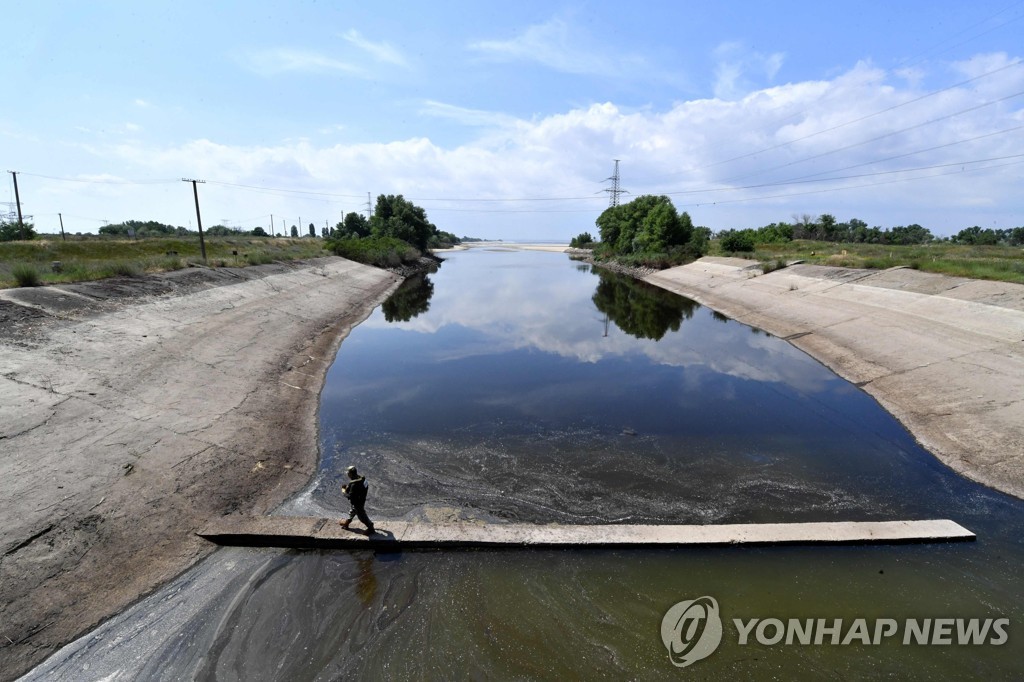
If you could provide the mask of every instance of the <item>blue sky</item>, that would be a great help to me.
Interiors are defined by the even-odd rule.
[[[32,2],[6,8],[0,70],[9,103],[0,114],[0,157],[6,170],[18,170],[23,205],[42,231],[56,230],[58,211],[71,231],[95,232],[104,220],[151,219],[185,226],[195,222],[190,189],[179,178],[200,177],[204,224],[254,225],[337,222],[343,212],[364,208],[367,194],[401,193],[425,207],[435,225],[460,234],[520,240],[565,239],[587,229],[607,203],[603,180],[621,158],[622,186],[634,194],[666,193],[698,223],[717,229],[754,226],[825,212],[885,227],[916,222],[944,235],[974,224],[990,227],[1024,226],[1024,64],[1024,2],[636,2],[230,3]],[[0,201],[14,201],[9,174]]]

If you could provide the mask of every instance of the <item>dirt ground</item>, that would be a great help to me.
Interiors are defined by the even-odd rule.
[[[309,482],[318,460],[317,410],[324,377],[344,336],[398,285],[398,275],[333,257],[312,261],[237,269],[189,269],[166,274],[70,285],[0,291],[0,507],[5,521],[0,527],[0,679],[14,679],[58,648],[161,585],[211,552],[213,547],[193,534],[212,517],[233,512],[264,513]]]

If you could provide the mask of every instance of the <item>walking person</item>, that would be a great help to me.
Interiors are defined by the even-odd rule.
[[[339,522],[343,528],[348,529],[353,517],[357,517],[366,527],[369,536],[375,533],[374,525],[365,512],[365,504],[368,491],[368,484],[365,477],[359,475],[355,466],[349,466],[346,471],[349,482],[342,485],[342,492],[349,501],[351,506],[348,519]]]

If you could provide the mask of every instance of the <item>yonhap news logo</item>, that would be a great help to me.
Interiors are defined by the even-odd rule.
[[[668,651],[671,662],[678,667],[685,667],[708,656],[715,651],[721,642],[723,630],[717,602],[713,597],[704,596],[696,599],[680,602],[671,607],[662,619],[661,632],[662,640]]]
[[[743,646],[754,643],[766,646],[848,645],[855,644],[872,646],[892,641],[903,645],[972,646],[1001,646],[1009,640],[1009,618],[911,618],[901,619],[885,618],[867,619],[819,618],[769,618],[731,619],[737,633],[737,645]],[[713,597],[704,596],[675,603],[664,615],[661,625],[661,636],[672,664],[682,668],[708,657],[719,647],[723,638],[723,626],[718,603]]]

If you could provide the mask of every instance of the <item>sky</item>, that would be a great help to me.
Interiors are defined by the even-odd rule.
[[[827,213],[884,227],[917,223],[942,236],[973,225],[1003,229],[1024,224],[1024,0],[835,1],[507,2],[52,2],[37,0],[6,6],[0,66],[7,104],[0,111],[0,170],[16,171],[22,206],[41,232],[58,232],[58,213],[69,232],[95,232],[106,222],[152,220],[195,228],[191,178],[198,179],[203,226],[270,227],[335,224],[349,211],[366,211],[367,195],[401,194],[421,206],[439,229],[470,236],[520,241],[561,240],[595,229],[594,220],[609,204],[614,160],[619,159],[621,203],[641,194],[666,194],[699,225],[720,229],[753,227]],[[14,202],[12,176],[5,175],[0,202]]]

